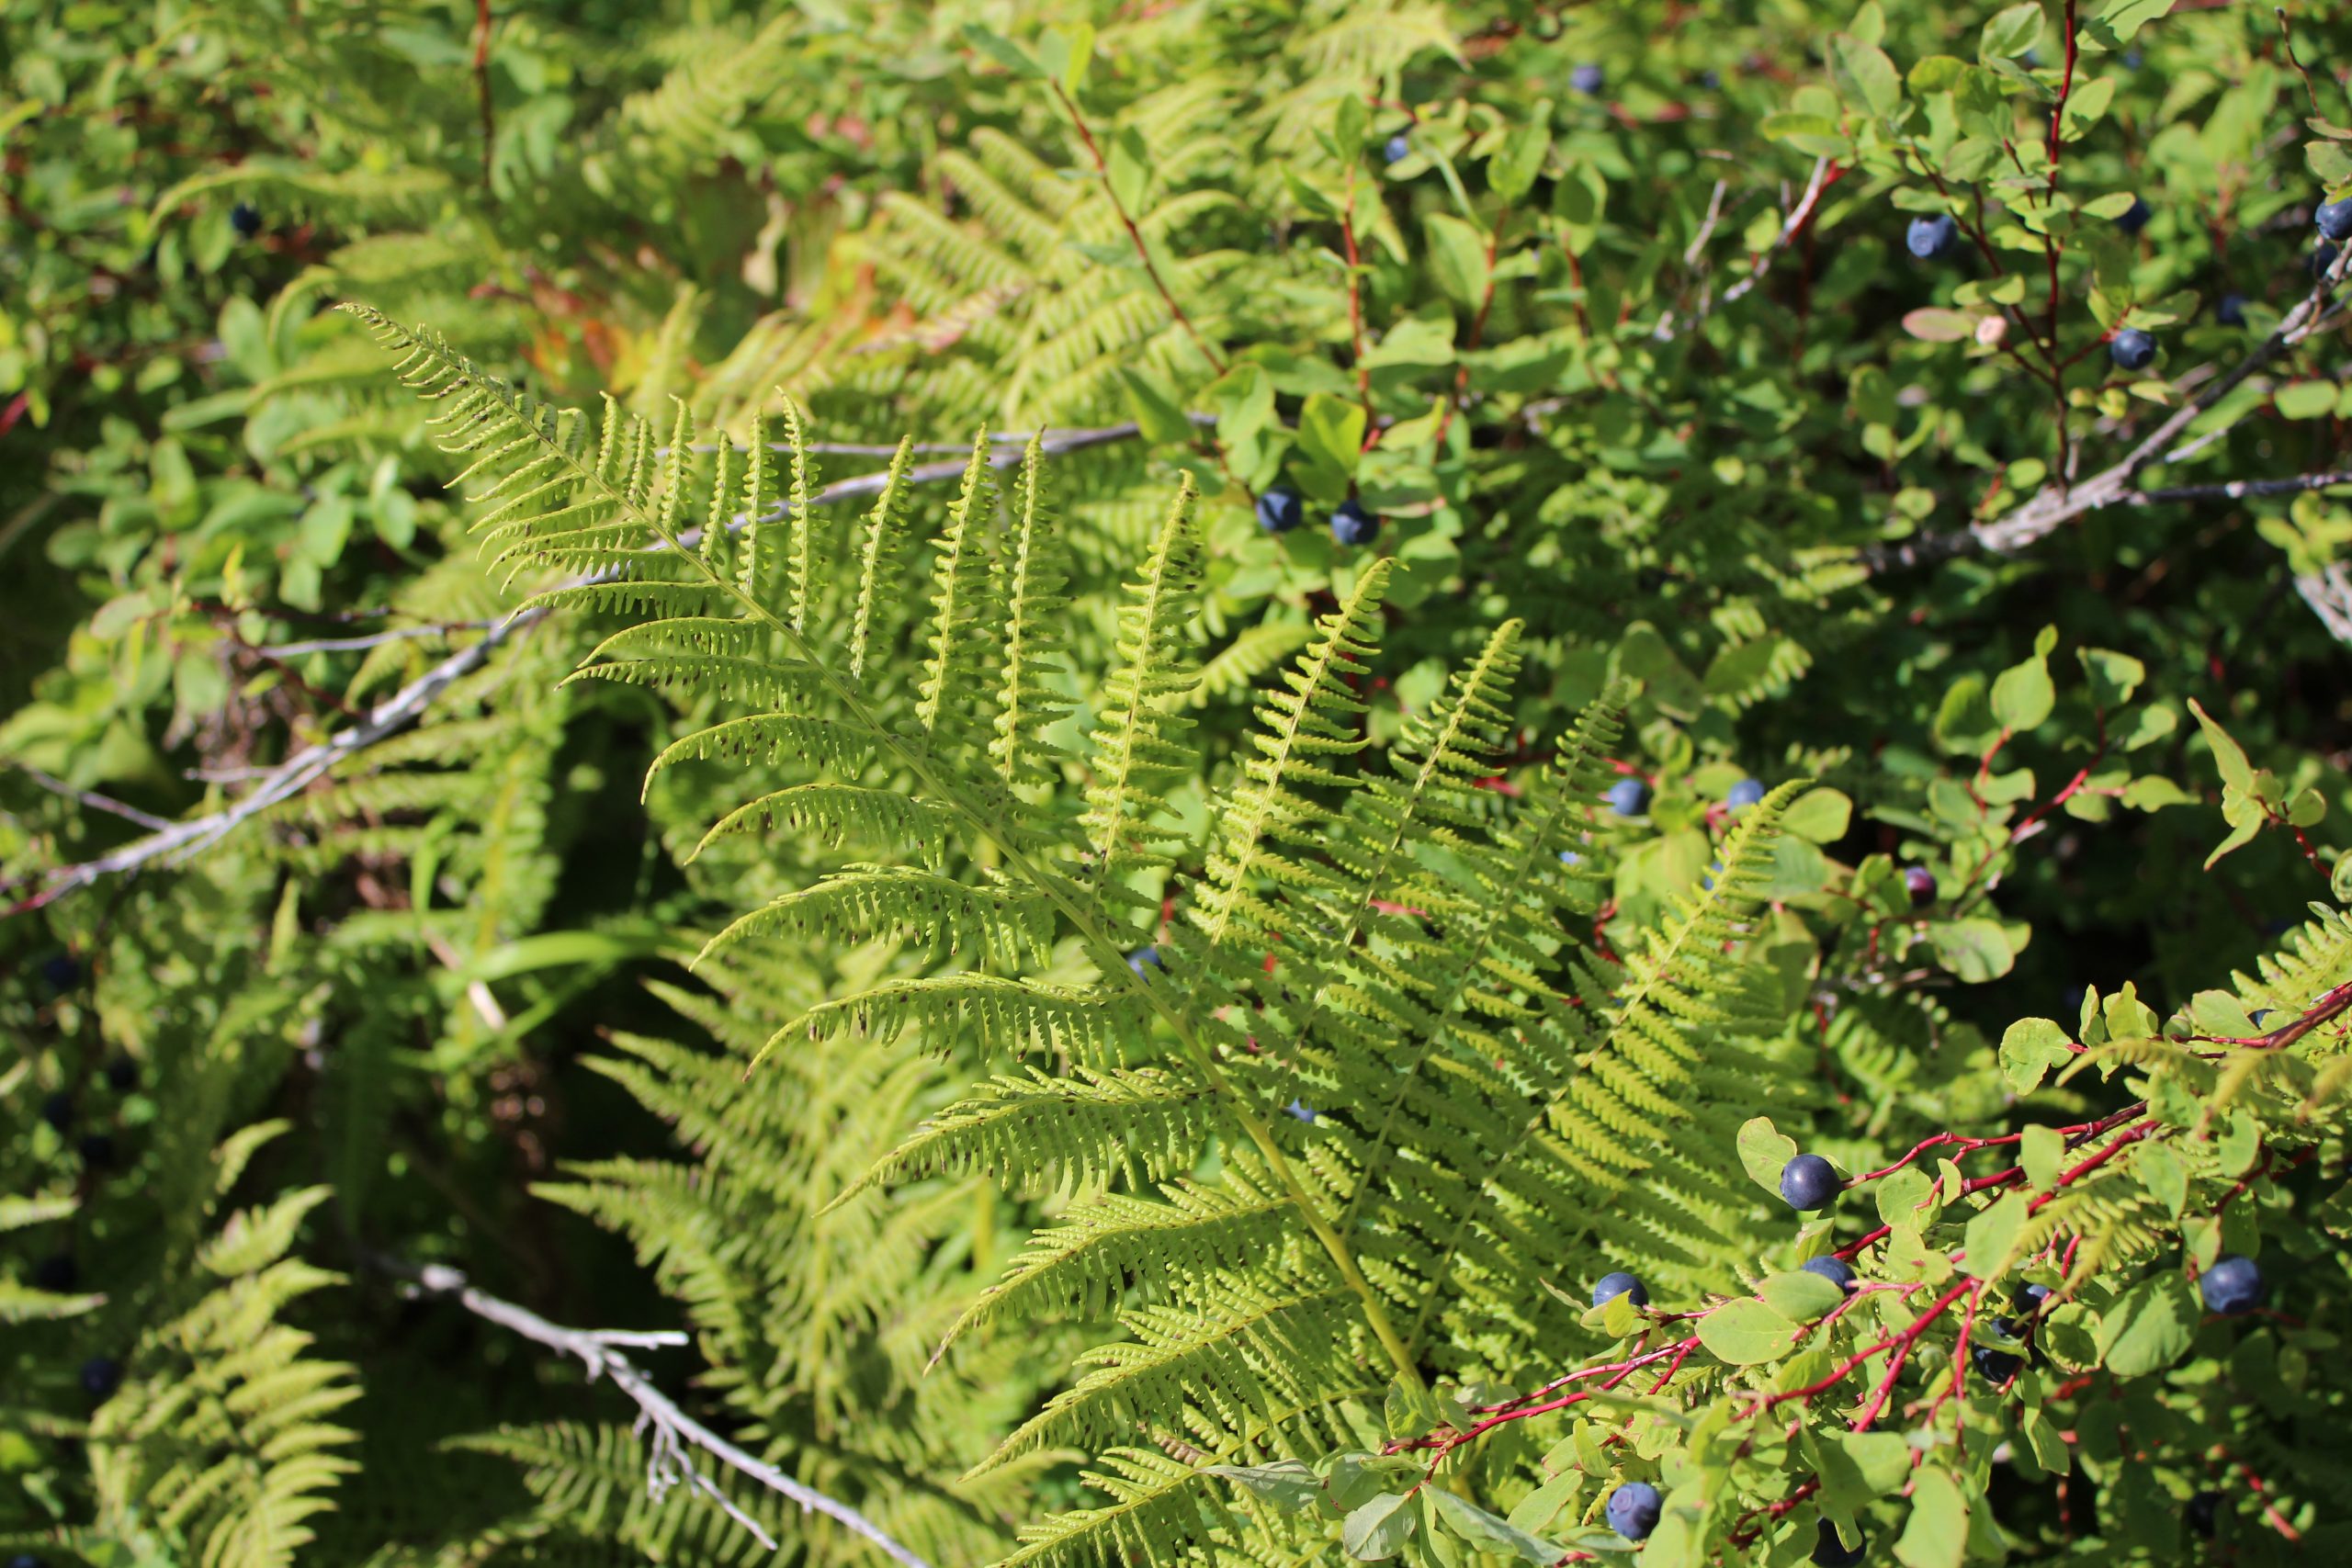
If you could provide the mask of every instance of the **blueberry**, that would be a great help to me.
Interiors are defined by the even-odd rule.
[[[1915,216],[1908,227],[1905,239],[1906,247],[1913,255],[1921,260],[1932,259],[1946,253],[1957,239],[1956,220],[1948,214]]]
[[[1604,1510],[1608,1522],[1622,1537],[1637,1541],[1645,1540],[1653,1532],[1660,1517],[1662,1499],[1656,1487],[1645,1483],[1634,1482],[1621,1485],[1611,1496]]]
[[[60,953],[50,955],[41,962],[40,971],[42,977],[51,987],[60,992],[71,989],[79,980],[82,972],[79,964],[69,954]]]
[[[2245,323],[2244,309],[2245,302],[2244,297],[2234,293],[2223,295],[2219,302],[2216,310],[2216,320],[2219,324],[2233,327],[2242,327]]]
[[[2201,1538],[2210,1540],[2215,1535],[2217,1508],[2221,1501],[2220,1494],[2211,1490],[2202,1490],[2192,1495],[2184,1506],[2184,1517],[2190,1529]]]
[[[78,1152],[85,1167],[94,1170],[110,1168],[116,1164],[117,1151],[113,1139],[107,1134],[97,1133],[85,1135],[79,1140],[77,1146]]]
[[[1913,908],[1922,908],[1932,904],[1936,901],[1939,890],[1937,879],[1932,872],[1923,866],[1910,866],[1904,869],[1903,877]]]
[[[63,1294],[72,1292],[78,1281],[78,1269],[74,1259],[70,1254],[60,1253],[45,1258],[36,1264],[32,1273],[32,1281],[36,1289],[51,1293]]]
[[[1724,871],[1720,859],[1711,862],[1707,872],[1702,875],[1702,888],[1705,891],[1713,891],[1715,886],[1715,875]]]
[[[104,1070],[104,1075],[110,1088],[119,1093],[128,1092],[137,1087],[139,1080],[137,1063],[128,1055],[119,1054],[108,1062]]]
[[[1994,1384],[2007,1384],[2022,1370],[2024,1360],[2017,1355],[1998,1350],[1989,1346],[1978,1345],[1972,1349],[1972,1361],[1979,1375]]]
[[[65,1133],[71,1128],[74,1114],[74,1105],[71,1096],[62,1092],[49,1095],[42,1103],[41,1119],[60,1134]]]
[[[1787,1162],[1780,1178],[1780,1190],[1791,1206],[1799,1211],[1816,1211],[1830,1205],[1843,1185],[1835,1169],[1826,1158],[1814,1154],[1800,1154]]]
[[[2250,1015],[2250,1021],[2256,1029],[2265,1029],[2265,1020],[2271,1015],[2272,1009],[2256,1009]]]
[[[1765,786],[1758,781],[1747,777],[1735,784],[1725,796],[1727,807],[1736,810],[1760,803],[1767,793]]]
[[[1650,797],[1649,788],[1642,779],[1629,776],[1622,779],[1605,794],[1604,798],[1616,814],[1629,818],[1641,816],[1646,810]]]
[[[1605,83],[1604,72],[1597,63],[1578,63],[1571,70],[1568,81],[1572,90],[1584,96],[1595,96],[1601,92]]]
[[[1296,491],[1283,487],[1266,491],[1256,502],[1256,515],[1261,527],[1267,533],[1283,534],[1296,528],[1305,519],[1304,501]]]
[[[1831,1255],[1824,1255],[1809,1259],[1802,1265],[1802,1270],[1827,1280],[1847,1293],[1851,1293],[1856,1285],[1856,1276],[1853,1270],[1844,1260]]]
[[[1318,1112],[1297,1099],[1294,1099],[1284,1109],[1285,1113],[1303,1122],[1311,1124],[1317,1121]]]
[[[1721,86],[1721,79],[1719,72],[1712,67],[1702,72],[1700,80],[1702,86],[1710,92],[1719,90]]]
[[[2153,362],[2156,352],[2156,343],[2152,334],[2141,329],[2126,328],[2115,334],[2109,344],[2110,356],[2116,367],[2128,371],[2137,371],[2144,368]]]
[[[96,1356],[85,1361],[79,1371],[79,1380],[85,1392],[94,1398],[103,1400],[110,1396],[119,1386],[122,1380],[122,1370],[119,1362],[109,1357]]]
[[[1646,1289],[1638,1279],[1627,1272],[1612,1271],[1603,1276],[1596,1284],[1592,1292],[1592,1305],[1599,1307],[1620,1295],[1628,1295],[1635,1307],[1647,1306],[1649,1300]]]
[[[2264,1287],[2256,1266],[2252,1259],[2237,1255],[2227,1255],[2218,1259],[2199,1279],[2199,1291],[2205,1307],[2221,1315],[2241,1315],[2255,1309],[2263,1298]]]
[[[257,208],[241,200],[232,207],[230,216],[231,226],[238,235],[246,239],[254,238],[261,231],[262,219]]]
[[[1409,155],[1410,148],[1408,138],[1404,132],[1391,137],[1385,146],[1385,156],[1387,164],[1394,164],[1403,160]]]
[[[2321,205],[2314,214],[2317,230],[2326,241],[2340,243],[2352,238],[2352,197]]]
[[[1580,863],[1582,857],[1576,850],[1561,850],[1558,857],[1561,864],[1574,866]]]
[[[2315,248],[2309,260],[2310,269],[2314,276],[2323,275],[2331,270],[2337,258],[2339,249],[2333,243],[2323,243]]]
[[[2028,1313],[2038,1314],[2053,1293],[2052,1288],[2046,1285],[2030,1282],[2021,1285],[2017,1293],[2017,1299],[2021,1308]]]
[[[1815,1545],[1809,1560],[1815,1568],[1854,1568],[1863,1561],[1866,1543],[1858,1529],[1855,1544],[1849,1548],[1843,1543],[1830,1521],[1825,1517],[1819,1520]]]
[[[2117,228],[2126,234],[2135,236],[2144,229],[2154,214],[2143,199],[2135,194],[2131,207],[2113,220]]]
[[[1165,971],[1165,964],[1154,946],[1147,946],[1134,951],[1127,955],[1126,962],[1131,970],[1139,976],[1148,977],[1145,971],[1148,968]]]
[[[2016,1317],[1997,1316],[1991,1320],[1991,1327],[1998,1337],[2011,1340],[2023,1340],[2026,1327]]]
[[[1351,498],[1334,510],[1329,525],[1332,537],[1342,546],[1358,547],[1369,545],[1377,535],[1381,526],[1381,519],[1366,510],[1359,501]]]

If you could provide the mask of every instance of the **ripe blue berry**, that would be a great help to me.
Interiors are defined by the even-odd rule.
[[[2257,1267],[2252,1259],[2237,1255],[2227,1255],[2218,1259],[2199,1279],[2199,1292],[2207,1309],[2222,1315],[2239,1315],[2254,1310],[2263,1299],[2264,1288]]]
[[[248,203],[241,201],[233,206],[230,215],[231,225],[236,233],[243,238],[250,239],[257,235],[262,227],[262,218],[256,208]]]
[[[44,980],[54,989],[61,992],[71,988],[79,981],[81,971],[79,964],[69,954],[59,953],[45,958],[40,964],[40,973]]]
[[[1576,850],[1564,850],[1559,852],[1559,861],[1563,865],[1574,866],[1580,863],[1582,857]]]
[[[1906,232],[1905,244],[1911,254],[1921,260],[1932,259],[1947,252],[1957,239],[1956,220],[1948,214],[1919,215],[1911,220]]]
[[[78,1268],[72,1255],[60,1253],[45,1258],[36,1264],[32,1273],[32,1281],[36,1289],[51,1293],[62,1294],[72,1292],[78,1281]]]
[[[1317,1120],[1317,1112],[1296,1098],[1284,1107],[1285,1113],[1303,1122],[1311,1124]]]
[[[74,1102],[70,1095],[62,1092],[50,1095],[44,1100],[40,1113],[42,1120],[61,1134],[67,1132],[72,1125],[74,1112]]]
[[[2127,235],[2136,236],[2144,229],[2153,215],[2152,210],[2139,196],[2135,195],[2130,208],[2114,220],[2116,227]]]
[[[1593,1306],[1599,1307],[1619,1295],[1629,1295],[1635,1307],[1647,1306],[1649,1299],[1646,1289],[1638,1279],[1627,1272],[1613,1271],[1603,1276],[1595,1285],[1592,1294]]]
[[[2017,1292],[2017,1299],[2021,1308],[2030,1314],[2039,1314],[2052,1294],[2052,1288],[2042,1284],[2029,1282],[2022,1285]]]
[[[1736,810],[1760,803],[1767,793],[1765,786],[1758,780],[1747,778],[1736,783],[1727,793],[1726,803],[1729,807]]]
[[[1843,1186],[1835,1169],[1825,1157],[1812,1154],[1800,1154],[1786,1163],[1780,1179],[1780,1190],[1791,1206],[1799,1211],[1813,1211],[1825,1208],[1832,1201]]]
[[[1606,793],[1604,799],[1619,816],[1637,817],[1645,812],[1651,793],[1646,784],[1639,778],[1628,777],[1622,779]]]
[[[79,1380],[85,1392],[94,1398],[103,1400],[111,1395],[121,1384],[122,1371],[119,1363],[108,1357],[97,1356],[85,1360],[79,1370]]]
[[[1569,74],[1569,85],[1575,92],[1587,96],[1596,96],[1604,88],[1605,73],[1598,64],[1587,62],[1576,65]]]
[[[1385,153],[1386,163],[1393,164],[1405,159],[1410,152],[1409,140],[1405,133],[1397,133],[1385,143]]]
[[[2339,254],[2337,246],[2332,243],[2322,243],[2313,249],[2309,261],[2310,269],[2314,276],[2326,274],[2334,265]]]
[[[1148,978],[1147,969],[1165,970],[1165,964],[1154,946],[1147,946],[1134,951],[1127,955],[1126,962],[1131,970],[1139,976]]]
[[[1802,1266],[1802,1270],[1827,1280],[1847,1293],[1851,1293],[1856,1285],[1856,1276],[1853,1270],[1844,1260],[1831,1255],[1823,1255],[1807,1260]]]
[[[2156,342],[2151,333],[2138,328],[2126,328],[2115,334],[2109,344],[2110,356],[2116,367],[2128,371],[2139,371],[2153,363],[2156,351]]]
[[[1809,1560],[1816,1568],[1856,1568],[1864,1559],[1866,1542],[1858,1530],[1854,1545],[1848,1547],[1843,1543],[1830,1521],[1824,1517],[1819,1521],[1815,1546]]]
[[[2215,310],[2218,323],[2225,326],[2239,327],[2245,324],[2244,306],[2245,302],[2244,297],[2234,293],[2223,295]]]
[[[1934,904],[1939,891],[1937,880],[1932,872],[1922,866],[1910,866],[1904,869],[1903,879],[1914,908]]]
[[[1382,519],[1366,510],[1359,501],[1351,498],[1334,510],[1329,525],[1332,537],[1342,546],[1360,547],[1369,545],[1379,533]]]
[[[1987,1381],[1996,1384],[2007,1384],[2021,1371],[2024,1364],[2020,1357],[1996,1349],[1989,1346],[1978,1345],[1972,1349],[1972,1360],[1976,1371]]]
[[[1724,867],[1720,860],[1712,861],[1707,872],[1702,875],[1702,886],[1703,891],[1713,891],[1715,885],[1715,875],[1724,872]]]
[[[2266,1009],[2256,1009],[2250,1015],[2250,1020],[2256,1028],[2259,1029],[2266,1028],[2265,1020],[2271,1015],[2271,1010]]]
[[[1272,534],[1286,533],[1299,526],[1305,517],[1304,501],[1296,491],[1284,488],[1269,489],[1258,498],[1255,508],[1257,519],[1262,530]]]
[[[2190,1529],[2201,1538],[2209,1540],[2215,1534],[2217,1507],[2221,1500],[2218,1492],[2204,1490],[2191,1495],[2184,1507],[2184,1517]]]
[[[1657,1488],[1645,1483],[1634,1482],[1623,1484],[1611,1495],[1605,1509],[1607,1521],[1622,1537],[1637,1541],[1645,1540],[1653,1532],[1660,1517],[1662,1500]]]
[[[2322,236],[2328,241],[2340,243],[2352,238],[2352,197],[2321,205],[2314,214],[2316,226]]]

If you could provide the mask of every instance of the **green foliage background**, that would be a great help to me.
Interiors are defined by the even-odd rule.
[[[55,1562],[747,1562],[768,1553],[691,1486],[654,1495],[627,1403],[557,1355],[400,1280],[432,1262],[564,1325],[692,1331],[642,1365],[697,1416],[935,1562],[1543,1561],[1619,1549],[1600,1508],[1630,1479],[1668,1495],[1645,1562],[1804,1562],[1825,1510],[1861,1529],[1871,1561],[2330,1562],[2352,1536],[2339,1338],[2347,1309],[2344,985],[2352,981],[2352,521],[2328,475],[2352,401],[2312,209],[2352,179],[2352,28],[2328,6],[1833,5],[494,5],[407,0],[6,1],[0,207],[0,858],[13,909],[0,927],[0,1542]],[[1508,1422],[1421,1470],[1367,1456],[1690,1332],[1701,1342],[1653,1392]],[[217,812],[440,671],[421,716],[137,874],[60,874]],[[1862,1174],[1939,1134],[2021,1140],[2006,1186],[2001,1145],[1865,1186],[1804,1224],[1770,1190],[1794,1146]],[[1985,1315],[1935,1317],[1872,1435],[1848,1432],[1877,1371],[1758,1413],[1977,1276]],[[2009,1397],[1951,1369],[2024,1279],[2062,1290]],[[873,760],[811,727],[721,768],[667,749],[775,705],[901,738]],[[651,564],[639,546],[889,466],[907,434],[914,473]],[[488,502],[450,491],[469,439],[507,473],[603,423],[646,459],[538,469]],[[793,1561],[878,1561],[857,1537],[713,1471]],[[1815,1333],[1795,1263],[1864,1238],[1860,1303]],[[2199,1314],[2188,1281],[2224,1251],[2259,1258],[2270,1306],[2239,1320]],[[2141,1104],[2153,1132],[2084,1174],[2064,1134]],[[1638,1272],[1659,1316],[1583,1311],[1594,1278]],[[1905,252],[1910,219],[1950,210],[1971,232],[1933,262]],[[1308,526],[1269,535],[1250,502],[1274,485],[1306,495]],[[1323,530],[1351,493],[1385,519],[1367,551]],[[2162,345],[2148,373],[2116,370],[2104,340],[2135,325]],[[1598,804],[1621,768],[1656,786],[1635,819]]]

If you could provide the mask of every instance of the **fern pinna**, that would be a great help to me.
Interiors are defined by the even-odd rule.
[[[1193,835],[1163,808],[1185,768],[1192,617],[1202,558],[1189,491],[1178,489],[1126,598],[1114,668],[1070,745],[1048,479],[1034,441],[1004,510],[981,443],[933,551],[918,675],[899,690],[872,648],[895,626],[910,499],[894,474],[830,571],[796,418],[788,420],[796,493],[779,499],[763,446],[737,450],[608,414],[600,430],[487,379],[435,338],[373,319],[482,491],[480,527],[498,565],[582,573],[530,603],[647,616],[601,643],[582,675],[719,692],[754,705],[668,746],[655,773],[694,759],[792,760],[810,773],[725,818],[721,833],[786,822],[874,854],[783,896],[711,939],[710,952],[781,931],[908,944],[903,970],[808,1009],[769,1039],[764,1055],[853,1033],[972,1047],[1009,1066],[916,1134],[878,1175],[984,1167],[1022,1188],[1075,1187],[1094,1199],[1038,1235],[956,1331],[998,1315],[1125,1309],[1128,1337],[1091,1353],[1080,1381],[1012,1434],[989,1465],[1073,1444],[1099,1450],[1106,1506],[1059,1515],[1034,1531],[1021,1561],[1154,1560],[1216,1540],[1271,1546],[1292,1527],[1235,1515],[1207,1467],[1356,1445],[1390,1389],[1424,1402],[1433,1382],[1523,1375],[1530,1347],[1574,1330],[1578,1315],[1548,1284],[1638,1250],[1657,1280],[1695,1289],[1730,1283],[1722,1240],[1744,1209],[1731,1134],[1768,1084],[1780,1011],[1736,962],[1792,784],[1746,814],[1723,846],[1724,873],[1632,953],[1610,955],[1587,936],[1611,848],[1591,824],[1618,719],[1608,698],[1590,707],[1515,804],[1487,787],[1516,744],[1508,703],[1521,659],[1519,626],[1499,627],[1375,770],[1359,770],[1361,697],[1387,568],[1374,562],[1261,705],[1251,750]]]

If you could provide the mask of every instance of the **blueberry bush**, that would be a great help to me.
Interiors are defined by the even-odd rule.
[[[14,1567],[560,1562],[1901,1564],[2325,1562],[2352,1546],[2351,1379],[2352,1295],[2352,473],[2340,457],[2352,215],[2352,26],[2333,9],[2119,0],[1688,6],[1413,0],[756,6],[735,0],[0,0],[0,558],[8,603],[0,728],[0,1547]]]

